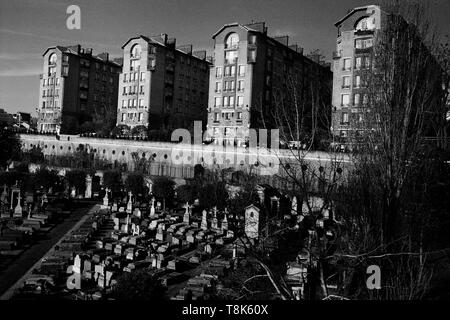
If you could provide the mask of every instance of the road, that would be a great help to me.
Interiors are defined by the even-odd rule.
[[[10,298],[13,292],[13,290],[21,285],[19,282],[25,275],[33,270],[35,265],[42,259],[51,248],[56,244],[68,233],[74,229],[89,216],[92,211],[92,206],[87,206],[73,211],[69,217],[49,231],[46,238],[33,245],[13,261],[10,266],[3,270],[0,275],[0,300],[5,300]]]

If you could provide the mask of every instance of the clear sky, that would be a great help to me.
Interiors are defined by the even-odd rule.
[[[164,33],[176,38],[178,45],[192,43],[195,49],[206,49],[210,51],[213,44],[211,37],[223,24],[234,22],[246,23],[253,21],[265,21],[269,28],[269,35],[290,35],[290,44],[297,43],[308,52],[314,49],[319,49],[329,58],[335,46],[336,32],[334,23],[346,14],[348,9],[373,3],[367,0],[199,0],[10,0],[0,0],[0,107],[10,112],[21,111],[34,113],[38,103],[39,91],[39,73],[42,73],[42,54],[47,47],[58,45],[70,45],[78,43],[84,46],[93,48],[96,54],[106,50],[113,56],[121,56],[121,45],[130,37],[138,34],[153,35]],[[433,4],[432,13],[436,23],[442,34],[450,34],[450,0],[424,0]],[[70,30],[66,29],[67,7],[74,4],[81,8],[81,30]]]

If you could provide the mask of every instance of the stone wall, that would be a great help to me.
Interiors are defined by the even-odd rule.
[[[130,171],[134,169],[136,158],[153,159],[149,171],[150,175],[170,176],[176,178],[192,178],[194,172],[193,168],[197,164],[202,164],[206,169],[221,168],[232,168],[236,170],[252,170],[262,176],[284,175],[284,170],[279,163],[289,163],[293,166],[298,166],[298,153],[290,150],[275,150],[239,148],[229,146],[225,147],[214,145],[190,145],[179,143],[110,139],[89,138],[72,135],[62,135],[58,138],[53,136],[21,134],[22,149],[28,150],[35,146],[40,146],[45,156],[69,155],[82,148],[96,154],[100,157],[111,162],[126,163]],[[353,166],[349,155],[340,153],[337,154],[317,151],[310,151],[304,157],[309,166],[316,168],[323,167],[327,172],[338,161],[345,172]]]

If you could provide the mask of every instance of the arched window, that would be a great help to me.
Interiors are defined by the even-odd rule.
[[[52,53],[49,57],[49,64],[56,64],[57,58],[57,57],[56,53]]]
[[[375,18],[367,17],[365,17],[361,19],[356,23],[355,30],[373,30],[375,27]]]
[[[238,45],[239,41],[239,37],[237,33],[230,33],[226,39],[225,44],[225,48],[236,48]]]
[[[134,58],[139,58],[141,53],[141,48],[139,44],[134,44],[136,45],[133,45],[130,51],[131,57]]]

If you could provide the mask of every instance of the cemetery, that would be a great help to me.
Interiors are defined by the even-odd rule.
[[[47,190],[39,189],[34,192],[22,192],[18,180],[11,186],[3,185],[0,197],[0,271],[5,269],[19,256],[26,250],[30,248],[41,240],[46,238],[51,230],[57,225],[63,222],[71,213],[74,208],[66,199],[61,199],[54,197],[52,193]]]
[[[243,212],[237,215],[227,209],[220,210],[215,207],[209,210],[202,210],[200,214],[195,205],[186,204],[164,209],[162,203],[151,196],[150,201],[136,196],[130,190],[123,198],[113,197],[111,189],[105,188],[104,195],[99,204],[94,207],[90,216],[74,230],[63,237],[51,252],[42,259],[39,265],[16,293],[17,298],[26,293],[41,296],[50,295],[54,298],[84,300],[114,299],[114,289],[118,279],[126,273],[143,271],[156,278],[165,289],[165,298],[175,300],[201,300],[208,299],[216,294],[218,290],[226,290],[221,281],[239,267],[240,261],[246,258],[246,245],[254,245],[261,237],[262,227],[265,223],[264,216],[260,210],[261,204],[247,206]],[[276,213],[278,225],[293,226],[302,222],[308,211],[302,208],[303,213],[297,215],[297,200],[295,196],[291,202],[291,211],[281,214],[279,197],[273,196],[269,200],[272,211]],[[289,264],[285,281],[298,280],[298,270],[305,274],[307,266],[298,261]],[[50,219],[51,215],[46,216],[41,214],[36,219],[44,226]],[[291,288],[301,296],[303,288],[298,286],[299,281],[292,281],[296,284]],[[271,250],[277,249],[277,244],[266,240],[264,245]],[[15,238],[10,235],[6,239],[14,240],[18,246],[22,238]],[[231,225],[240,227],[231,231]]]

